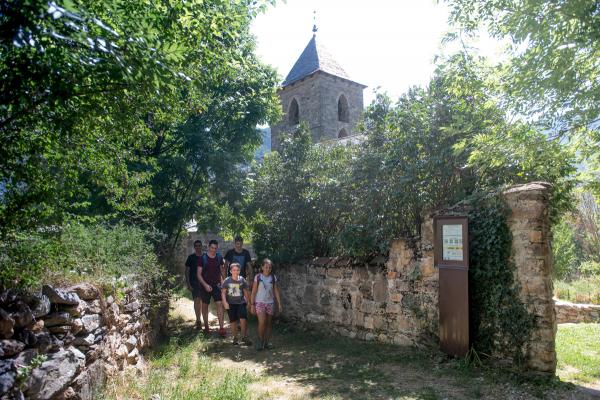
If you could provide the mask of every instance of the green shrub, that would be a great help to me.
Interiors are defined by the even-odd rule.
[[[593,275],[595,276],[584,277],[573,281],[555,280],[554,283],[554,296],[560,299],[576,303],[600,304],[600,275]]]
[[[566,215],[556,224],[552,228],[553,239],[552,244],[552,250],[554,261],[554,277],[560,279],[565,279],[574,276],[576,273],[582,257],[581,250],[577,243],[573,229],[569,223],[570,215]]]
[[[136,227],[123,225],[109,226],[104,225],[88,226],[78,223],[69,223],[59,228],[42,230],[31,232],[21,232],[1,241],[2,255],[0,259],[0,285],[7,287],[35,287],[41,283],[80,280],[93,281],[103,285],[114,285],[123,277],[133,275],[146,279],[157,279],[154,275],[163,275],[163,269],[159,265],[154,249],[154,238],[148,232]]]

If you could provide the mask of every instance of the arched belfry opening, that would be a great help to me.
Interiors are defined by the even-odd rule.
[[[297,100],[294,97],[291,102],[288,111],[288,120],[290,125],[298,125],[299,123],[299,108]]]
[[[348,136],[348,134],[345,128],[343,128],[339,131],[338,136],[338,138],[344,138]]]
[[[349,122],[349,111],[348,102],[345,96],[343,94],[339,97],[338,102],[338,121],[345,122]]]

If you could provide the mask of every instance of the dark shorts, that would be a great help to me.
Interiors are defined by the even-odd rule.
[[[219,302],[222,301],[221,296],[221,290],[219,286],[217,285],[212,285],[212,292],[207,292],[202,286],[200,289],[200,296],[202,300],[203,303],[210,304],[211,300],[211,297],[215,302]]]
[[[191,288],[192,296],[193,299],[196,299],[201,297],[201,292],[202,290],[199,284],[191,284]]]
[[[229,304],[229,310],[227,310],[230,322],[235,322],[239,320],[240,319],[247,319],[247,306],[244,302],[244,304]]]

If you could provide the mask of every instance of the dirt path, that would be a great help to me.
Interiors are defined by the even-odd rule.
[[[207,353],[215,365],[229,371],[245,372],[257,378],[248,387],[251,397],[255,399],[303,399],[307,398],[346,399],[531,399],[539,398],[562,399],[592,399],[597,398],[570,385],[554,381],[545,383],[533,382],[518,382],[506,375],[500,375],[495,371],[467,368],[454,360],[446,360],[437,353],[328,336],[314,332],[306,332],[290,326],[280,324],[275,330],[273,340],[274,350],[257,352],[253,347],[232,346],[230,338],[222,339],[215,336],[208,339]],[[181,298],[173,303],[172,324],[178,324],[177,328],[193,329],[194,314],[191,300]],[[250,326],[251,338],[255,338],[256,326],[252,320]],[[212,313],[209,321],[213,327],[218,327],[216,318]]]

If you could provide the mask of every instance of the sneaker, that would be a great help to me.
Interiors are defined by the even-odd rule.
[[[218,333],[221,338],[225,338],[227,336],[226,331],[224,328],[220,328],[218,332]]]
[[[210,335],[210,329],[208,328],[204,328],[203,331],[204,336],[207,337]]]
[[[258,351],[262,351],[264,349],[263,344],[260,340],[256,342],[256,350]]]
[[[242,339],[242,343],[247,346],[251,346],[253,344],[251,340],[247,337],[243,337]]]
[[[273,349],[273,345],[270,343],[264,343],[263,346],[264,349],[267,350],[271,350]]]
[[[239,345],[239,343],[237,339],[237,337],[234,337],[232,341],[232,344],[235,345]]]

